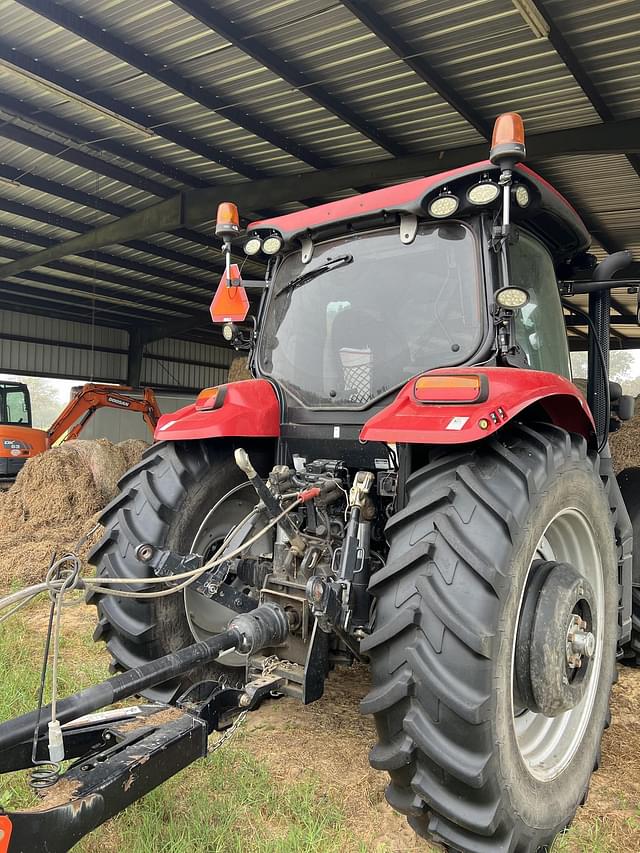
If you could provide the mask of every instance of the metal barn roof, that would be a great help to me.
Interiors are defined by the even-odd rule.
[[[211,222],[218,200],[227,195],[239,202],[246,217],[289,210],[484,158],[494,116],[507,110],[519,110],[526,121],[531,166],[555,184],[578,209],[592,233],[597,255],[628,247],[640,265],[640,4],[635,0],[260,0],[0,0],[0,260],[5,266],[0,288],[0,308],[129,331],[151,330],[150,339],[169,335],[211,343],[207,306],[222,265]],[[621,347],[640,344],[640,330],[635,323],[636,295],[615,291],[615,339]],[[261,275],[261,265],[247,258],[243,271],[249,278]],[[584,329],[570,329],[578,347],[584,339]]]

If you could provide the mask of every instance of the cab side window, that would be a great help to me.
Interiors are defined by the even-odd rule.
[[[509,248],[511,283],[527,290],[530,297],[529,303],[516,313],[516,335],[518,343],[525,353],[531,368],[551,372],[571,379],[570,364],[566,331],[554,267],[550,254],[540,242],[524,232],[520,232],[519,240]]]

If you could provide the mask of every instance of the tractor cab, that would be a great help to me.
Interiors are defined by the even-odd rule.
[[[251,223],[244,242],[245,253],[268,260],[267,282],[253,333],[240,331],[235,321],[224,328],[225,337],[240,348],[250,348],[252,373],[277,385],[284,403],[284,421],[364,423],[387,405],[410,380],[434,369],[480,364],[528,367],[570,378],[570,362],[555,269],[587,248],[590,237],[575,210],[545,180],[521,164],[517,127],[510,144],[503,130],[494,141],[492,160],[278,217]]]

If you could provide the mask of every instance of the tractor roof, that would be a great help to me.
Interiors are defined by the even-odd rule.
[[[256,221],[249,225],[248,231],[276,231],[282,236],[286,244],[290,244],[293,240],[328,230],[334,231],[343,223],[346,231],[351,222],[390,213],[411,213],[427,218],[427,203],[445,186],[456,194],[456,187],[462,185],[463,191],[486,174],[497,180],[500,169],[487,160],[456,169],[279,216]],[[555,257],[567,257],[585,249],[590,245],[590,237],[585,225],[570,203],[543,178],[524,165],[517,165],[514,171],[518,180],[534,187],[536,202],[523,211],[513,207],[513,220],[525,221],[547,244]]]

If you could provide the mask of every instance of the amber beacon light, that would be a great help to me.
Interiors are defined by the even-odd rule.
[[[497,117],[494,125],[490,155],[491,162],[499,165],[503,169],[513,168],[515,164],[523,161],[526,156],[524,125],[522,118],[518,113],[505,113]]]

